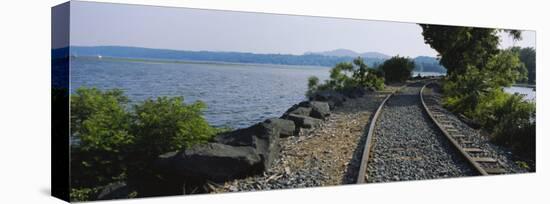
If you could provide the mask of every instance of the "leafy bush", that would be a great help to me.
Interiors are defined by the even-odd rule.
[[[535,115],[535,104],[529,102],[523,101],[522,97],[516,94],[509,96],[500,107],[496,108],[494,115],[495,119],[499,121],[493,126],[493,136],[492,140],[496,143],[509,147],[515,152],[532,160],[535,160],[536,124],[534,121]]]
[[[510,94],[506,93],[500,88],[498,89],[489,89],[483,94],[468,94],[468,97],[447,97],[445,100],[446,104],[450,105],[455,108],[461,108],[464,103],[469,103],[465,101],[475,101],[475,105],[472,110],[467,111],[463,113],[481,124],[484,129],[488,130],[491,134],[491,140],[496,143],[510,148],[514,152],[530,160],[534,160],[535,152],[535,144],[536,126],[534,120],[536,112],[534,103],[524,101],[520,95],[516,94]],[[477,100],[465,100],[469,97],[473,99],[474,95],[480,96]],[[448,88],[451,83],[447,82],[445,87]]]
[[[456,74],[445,81],[443,89],[446,97],[444,102],[447,107],[456,112],[463,113],[467,115],[471,115],[478,105],[480,103],[485,103],[493,98],[485,96],[490,93],[494,93],[504,87],[510,86],[514,81],[524,78],[526,73],[520,71],[525,68],[521,66],[517,53],[510,50],[505,50],[491,58],[483,70],[473,66],[468,66],[467,71],[462,74]]]
[[[202,116],[202,111],[207,107],[204,103],[199,101],[189,105],[183,103],[183,97],[178,97],[170,98],[164,97],[160,97],[155,100],[149,99],[142,103],[134,106],[135,113],[133,114],[132,133],[136,136],[135,143],[136,151],[141,152],[140,156],[155,157],[160,154],[181,149],[185,147],[189,147],[195,144],[208,141],[214,135],[215,131]]]
[[[385,79],[388,82],[404,82],[410,77],[415,66],[414,61],[408,58],[397,56],[395,56],[387,60],[381,65],[380,64],[380,69],[383,71]]]
[[[128,100],[120,90],[114,90],[103,92],[97,89],[78,88],[71,98],[71,129],[73,144],[71,147],[72,186],[78,187],[87,185],[91,183],[102,185],[109,183],[122,174],[127,169],[123,162],[126,148],[133,143],[133,136],[129,134],[129,130],[130,118],[124,107]]]
[[[72,139],[71,152],[71,200],[87,200],[96,195],[100,188],[114,182],[126,180],[131,176],[152,174],[151,163],[160,154],[184,148],[207,141],[217,133],[218,129],[211,127],[202,116],[203,110],[207,107],[203,102],[197,102],[189,105],[184,103],[182,97],[161,97],[154,100],[150,99],[135,105],[130,109],[128,105],[129,101],[121,90],[102,91],[95,88],[79,88],[71,97],[71,135]]]
[[[380,77],[381,73],[377,70],[369,68],[364,62],[362,58],[359,57],[355,59],[354,58],[353,63],[345,62],[339,63],[329,71],[330,73],[330,79],[326,80],[323,84],[319,84],[319,80],[317,77],[313,76],[308,79],[308,90],[306,94],[309,96],[317,91],[328,90],[332,90],[341,92],[347,89],[350,89],[356,87],[368,88],[370,87],[374,88],[378,90],[384,88],[384,79]]]

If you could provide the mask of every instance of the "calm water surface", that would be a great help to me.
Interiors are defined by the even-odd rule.
[[[81,58],[74,58],[71,62],[71,93],[80,86],[95,87],[104,90],[116,88],[122,89],[132,102],[136,103],[152,97],[167,96],[183,96],[186,103],[200,100],[206,103],[208,107],[205,111],[205,117],[213,126],[245,127],[272,117],[278,117],[292,105],[305,99],[304,93],[307,89],[307,77],[314,75],[323,80],[329,77],[328,67],[291,66],[244,64],[235,64],[179,63],[158,63],[104,60]]]
[[[505,92],[510,93],[518,93],[521,95],[523,95],[523,97],[525,100],[535,102],[536,100],[536,91],[532,89],[534,88],[521,87],[517,87],[511,86],[513,87],[505,87],[504,90]]]

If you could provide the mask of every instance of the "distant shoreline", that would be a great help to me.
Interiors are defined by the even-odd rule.
[[[189,63],[212,64],[236,64],[243,65],[247,64],[266,65],[280,65],[322,67],[332,67],[341,62],[352,62],[355,56],[336,56],[324,53],[310,53],[301,55],[283,54],[264,54],[244,52],[195,51],[177,50],[155,49],[134,47],[112,46],[99,46],[91,47],[71,46],[66,48],[52,49],[52,58],[75,56],[73,57],[111,58],[124,59],[127,61],[148,62],[165,63]],[[411,59],[415,62],[415,70],[421,70],[427,72],[435,72],[446,73],[447,70],[439,64],[439,60],[435,57],[423,56],[419,56]],[[383,58],[365,56],[364,61],[370,67],[375,67],[391,57]]]
[[[96,56],[71,56],[71,59],[77,58],[78,59],[98,60],[113,61],[131,62],[144,63],[155,63],[178,64],[195,64],[228,65],[235,65],[233,66],[242,65],[248,66],[259,65],[263,65],[283,67],[301,67],[322,68],[331,68],[327,66],[313,65],[295,65],[279,64],[257,63],[248,63],[244,62],[240,63],[235,62],[213,61],[188,60],[168,60],[158,59],[136,58],[114,57],[107,56],[99,58]]]

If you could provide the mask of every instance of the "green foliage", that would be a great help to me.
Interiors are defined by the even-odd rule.
[[[217,129],[210,126],[202,116],[206,105],[201,102],[190,104],[185,104],[182,97],[160,97],[155,100],[149,99],[128,109],[128,100],[120,90],[101,91],[95,88],[79,88],[71,97],[71,135],[72,139],[71,152],[71,200],[87,200],[94,196],[100,186],[104,186],[114,182],[126,180],[129,176],[144,175],[152,175],[151,162],[160,154],[188,147],[198,143],[206,142],[217,133],[227,129]]]
[[[535,160],[536,124],[537,123],[530,121],[535,119],[535,104],[523,101],[521,96],[515,94],[509,96],[500,107],[495,109],[494,116],[498,121],[493,129],[493,141],[499,144],[510,147],[514,151],[532,160]]]
[[[148,158],[155,157],[163,153],[179,150],[185,147],[189,147],[195,144],[208,141],[214,135],[215,131],[202,116],[202,111],[207,107],[204,103],[199,101],[189,105],[183,104],[183,97],[166,98],[168,97],[160,97],[155,100],[149,99],[140,104],[134,106],[135,113],[133,117],[132,132],[136,136],[135,143],[136,151],[141,153],[140,155]]]
[[[313,94],[313,92],[319,89],[319,78],[315,76],[310,76],[308,79],[308,91],[306,92],[306,96],[309,96]]]
[[[72,140],[77,144],[71,145],[71,164],[72,172],[77,172],[72,174],[72,185],[77,187],[84,186],[88,183],[93,183],[102,185],[112,181],[127,169],[123,161],[125,148],[133,142],[133,136],[129,134],[129,128],[130,120],[129,115],[125,110],[124,106],[128,101],[120,90],[114,90],[103,92],[97,89],[78,88],[71,98],[71,126]]]
[[[71,188],[70,193],[70,198],[71,202],[78,202],[83,201],[94,200],[95,198],[94,196],[98,194],[100,190],[99,188]]]
[[[500,52],[489,60],[485,68],[481,70],[485,76],[486,80],[491,86],[495,88],[505,86],[507,87],[518,81],[527,79],[527,72],[524,65],[521,62],[519,58],[519,54],[510,49],[508,49]]]
[[[339,63],[329,71],[330,73],[330,79],[325,81],[323,84],[319,84],[319,80],[317,77],[313,76],[308,79],[308,90],[306,94],[309,96],[317,91],[328,90],[332,90],[341,92],[347,89],[358,87],[366,88],[370,87],[374,88],[378,90],[384,88],[384,80],[381,76],[381,74],[378,70],[369,68],[364,62],[362,58],[358,57],[353,60],[353,63],[345,62]]]
[[[535,84],[536,82],[536,51],[535,49],[531,47],[523,48],[517,47],[515,47],[511,49],[519,54],[519,58],[520,60],[524,65],[526,69],[527,73],[527,78],[522,80],[518,81],[522,83]]]
[[[534,161],[535,149],[535,104],[524,101],[521,96],[503,93],[502,87],[507,87],[518,81],[531,80],[528,76],[535,73],[529,70],[533,65],[524,62],[535,63],[534,50],[527,49],[524,53],[518,48],[503,50],[498,49],[499,39],[498,34],[501,30],[494,29],[431,25],[421,25],[425,41],[438,52],[441,58],[441,64],[447,68],[449,76],[444,82],[443,90],[445,95],[443,104],[454,112],[462,113],[480,123],[483,127],[491,132],[493,142],[509,147],[516,153]],[[516,39],[521,39],[521,31],[505,30]]]
[[[462,74],[466,72],[469,66],[472,66],[481,69],[485,68],[490,59],[495,55],[499,53],[498,44],[499,46],[499,38],[498,33],[502,31],[498,29],[484,28],[453,26],[436,25],[420,24],[423,30],[423,34],[425,42],[438,52],[440,56],[440,63],[447,68],[448,72],[452,77],[456,74]],[[515,39],[521,39],[521,32],[514,30],[505,30]]]
[[[498,144],[509,147],[515,152],[531,160],[535,160],[535,146],[536,124],[532,121],[535,117],[535,104],[530,102],[524,101],[520,95],[516,94],[508,94],[499,89],[492,92],[483,98],[476,110],[469,115],[482,124],[485,129],[492,133],[492,141]]]
[[[478,69],[472,66],[468,67],[466,72],[445,81],[444,86],[444,92],[446,96],[445,105],[455,112],[459,112],[469,114],[477,107],[480,102],[487,99],[486,94],[498,90],[504,86],[509,86],[516,81],[526,76],[521,72],[522,67],[516,52],[507,49],[492,57],[487,63],[485,69]]]
[[[414,61],[408,58],[397,56],[395,56],[385,61],[380,67],[380,68],[383,72],[385,77],[385,81],[390,82],[404,82],[410,77],[415,66]]]

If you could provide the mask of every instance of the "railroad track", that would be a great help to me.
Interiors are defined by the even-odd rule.
[[[495,175],[507,173],[507,172],[502,163],[498,160],[490,156],[490,152],[482,148],[470,139],[468,135],[463,133],[450,122],[448,111],[441,106],[441,96],[437,94],[424,94],[425,89],[434,83],[427,83],[422,88],[419,95],[420,95],[421,101],[424,108],[432,120],[449,140],[453,145],[474,168],[482,175]]]
[[[468,139],[469,134],[463,134],[461,130],[453,125],[448,118],[450,114],[440,106],[441,96],[437,94],[426,94],[425,91],[427,85],[433,84],[429,82],[420,85],[416,84],[416,89],[410,92],[418,93],[418,97],[414,102],[410,102],[412,107],[419,109],[417,118],[422,122],[431,124],[422,127],[432,135],[437,138],[429,141],[436,143],[441,140],[445,140],[445,143],[450,143],[450,145],[441,145],[446,150],[431,153],[434,154],[453,154],[458,156],[449,156],[445,157],[451,165],[462,166],[464,167],[456,167],[456,170],[448,175],[438,176],[433,176],[427,175],[424,179],[462,176],[479,175],[487,175],[502,174],[507,172],[500,161],[490,156],[490,153],[479,146],[472,140]],[[379,122],[379,118],[391,97],[394,97],[395,91],[387,97],[380,105],[374,115],[368,129],[360,166],[357,177],[357,183],[366,183],[369,174],[368,167],[370,161],[374,156],[372,155],[374,143],[373,139]],[[417,144],[403,148],[402,152],[409,153],[426,144]],[[414,164],[407,167],[412,172],[423,170],[423,167],[416,170]],[[384,152],[392,151],[396,147],[387,146],[382,148]],[[428,155],[430,150],[423,149],[424,152],[417,156],[419,158],[424,157],[421,154]],[[441,169],[437,169],[433,172],[441,173]],[[413,175],[407,180],[415,180]],[[425,119],[425,115],[421,114],[427,114],[429,119]],[[404,137],[398,140],[405,140],[408,138]],[[381,171],[388,171],[386,167]],[[417,152],[412,152],[415,156]],[[395,169],[401,167],[391,167]],[[430,162],[429,157],[426,161]],[[392,154],[397,155],[394,151]],[[467,170],[462,169],[467,167]],[[391,163],[392,161],[386,163]]]

